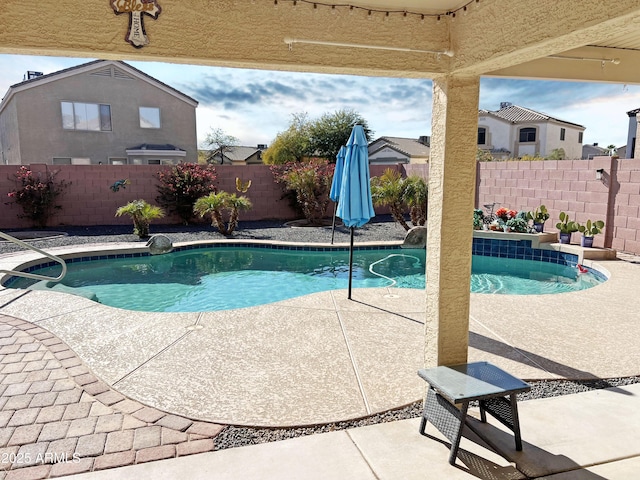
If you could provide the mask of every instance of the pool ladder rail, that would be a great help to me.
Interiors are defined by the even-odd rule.
[[[59,282],[64,278],[67,272],[67,266],[65,261],[59,257],[44,251],[12,236],[0,231],[0,237],[22,247],[36,252],[58,263],[62,266],[62,272],[56,277],[52,277],[31,273],[13,270],[0,269],[0,274],[8,274],[32,279]]]

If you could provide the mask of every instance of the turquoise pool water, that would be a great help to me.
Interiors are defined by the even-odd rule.
[[[348,251],[317,251],[238,247],[217,247],[185,250],[164,255],[79,261],[68,264],[68,273],[60,285],[24,279],[15,279],[7,285],[13,288],[50,288],[96,298],[101,304],[130,310],[147,311],[180,312],[227,310],[264,304],[322,291],[348,288]],[[605,280],[602,276],[591,273],[579,274],[576,268],[553,263],[473,255],[472,292],[494,294],[544,294],[568,292],[592,287]],[[385,249],[355,250],[353,288],[378,287],[425,288],[425,250]],[[31,271],[46,275],[57,275],[58,265]]]

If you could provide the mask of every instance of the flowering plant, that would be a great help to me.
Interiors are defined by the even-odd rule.
[[[34,172],[23,164],[14,175],[17,185],[16,189],[9,192],[8,197],[14,200],[7,203],[15,203],[21,206],[24,214],[18,214],[18,218],[28,218],[33,222],[34,226],[41,227],[45,227],[51,215],[53,210],[62,208],[56,202],[57,198],[62,195],[69,183],[63,180],[56,182],[55,178],[59,171],[50,172],[48,169],[43,172]]]
[[[157,188],[159,193],[156,201],[171,213],[177,214],[186,225],[194,215],[193,207],[197,199],[217,191],[214,183],[217,177],[215,168],[211,165],[202,165],[191,163],[177,164],[170,169],[158,171],[157,176],[160,183]]]
[[[517,213],[516,211],[507,209],[508,208],[501,207],[503,208],[499,208],[496,212],[496,216],[505,222],[506,222],[511,219],[516,217]]]
[[[286,191],[294,192],[297,205],[301,210],[308,223],[312,225],[321,225],[330,201],[329,196],[335,165],[325,160],[312,160],[302,162],[293,162],[280,165],[272,165],[271,168],[275,181],[285,186]]]

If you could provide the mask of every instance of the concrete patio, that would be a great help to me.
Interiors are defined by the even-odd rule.
[[[357,289],[351,302],[344,291],[325,292],[253,308],[223,312],[168,314],[127,312],[61,293],[4,289],[0,291],[0,314],[3,366],[0,454],[62,452],[79,453],[81,462],[11,466],[6,478],[42,478],[177,457],[164,466],[160,463],[120,470],[118,475],[169,479],[173,468],[191,472],[222,471],[220,478],[300,478],[346,478],[392,478],[409,478],[423,474],[427,464],[435,478],[465,478],[470,473],[481,478],[524,478],[508,463],[513,460],[520,471],[534,478],[596,463],[623,472],[627,465],[637,466],[637,458],[610,466],[610,461],[634,457],[635,430],[640,423],[637,386],[521,403],[521,418],[525,451],[515,456],[509,439],[496,426],[484,428],[500,456],[463,440],[458,470],[447,465],[448,446],[418,435],[416,419],[252,447],[244,447],[201,456],[179,457],[211,450],[223,425],[300,426],[357,418],[414,402],[422,398],[425,386],[415,373],[421,367],[424,342],[424,291],[393,289]],[[472,295],[469,361],[487,360],[524,379],[561,378],[589,379],[637,375],[640,358],[636,339],[640,337],[638,285],[638,266],[630,261],[598,261],[598,267],[611,273],[609,282],[582,292],[534,296]],[[0,258],[0,269],[28,260],[29,253]],[[627,478],[607,476],[555,478]],[[264,461],[241,460],[244,454]]]

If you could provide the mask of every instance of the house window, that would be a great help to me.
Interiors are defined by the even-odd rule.
[[[149,165],[160,165],[161,163],[159,159],[149,159],[148,162]]]
[[[478,139],[477,144],[480,145],[485,145],[486,143],[486,128],[482,127],[479,127],[478,130]]]
[[[565,140],[566,129],[565,128],[561,128],[560,131],[560,140],[563,141]]]
[[[140,127],[145,128],[157,129],[161,128],[160,119],[160,108],[143,107],[139,107],[139,111]]]
[[[578,138],[578,142],[581,143],[583,143],[583,132],[579,132]]]
[[[91,162],[90,158],[72,158],[71,160],[71,164],[74,165],[89,165],[92,163]]]
[[[96,104],[77,102],[61,102],[62,120],[63,129],[70,130],[93,131],[112,131],[110,106],[105,104]]]
[[[523,128],[520,130],[519,137],[519,141],[522,142],[535,142],[536,140],[536,129],[534,128]]]
[[[108,163],[112,165],[125,165],[127,164],[127,160],[126,158],[118,157],[109,157],[108,159]]]
[[[59,157],[54,157],[52,161],[53,165],[90,165],[91,163],[90,158],[81,158]]]

